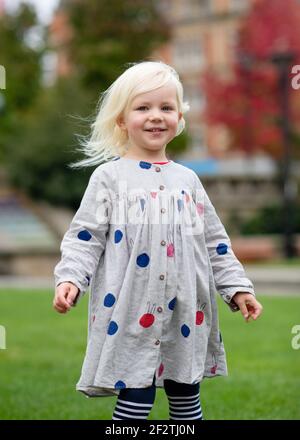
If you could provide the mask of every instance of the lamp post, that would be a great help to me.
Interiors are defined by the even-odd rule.
[[[282,174],[281,173],[283,194],[283,214],[284,236],[284,253],[287,258],[291,258],[296,255],[293,237],[293,216],[294,208],[293,204],[296,190],[291,174],[291,156],[290,133],[289,95],[289,67],[294,58],[293,52],[285,51],[280,51],[272,54],[271,59],[278,71],[278,78],[279,94],[281,113],[281,123],[282,133],[283,151]]]
[[[244,130],[243,137],[243,146],[247,155],[248,160],[250,158],[253,150],[252,123],[251,93],[251,72],[252,66],[254,62],[253,56],[245,52],[241,52],[238,58],[241,71],[243,79],[243,85],[245,93],[245,105],[244,116],[247,122],[248,129]]]

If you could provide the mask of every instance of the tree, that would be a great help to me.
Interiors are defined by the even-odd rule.
[[[156,9],[154,0],[112,0],[64,0],[62,4],[62,8],[68,16],[73,36],[66,45],[66,49],[75,68],[85,87],[90,91],[106,89],[110,85],[112,78],[116,78],[124,69],[126,63],[139,61],[150,56],[153,50],[170,38],[170,29]]]
[[[263,150],[276,159],[280,159],[283,155],[282,146],[282,134],[279,126],[280,116],[278,81],[276,69],[271,60],[273,53],[280,50],[287,50],[293,52],[296,64],[300,63],[300,2],[293,0],[272,0],[272,2],[265,0],[256,0],[252,8],[243,21],[239,32],[236,50],[236,57],[229,80],[222,78],[215,73],[207,72],[203,75],[202,83],[207,99],[205,118],[208,124],[224,124],[230,132],[230,149],[241,149],[250,154],[258,150]],[[299,94],[290,87],[291,117],[294,127],[294,140],[299,136],[300,109]],[[299,154],[299,145],[294,144],[294,155]]]
[[[156,0],[112,0],[63,0],[61,4],[62,9],[68,14],[72,37],[66,43],[65,48],[74,67],[75,72],[89,96],[95,101],[96,91],[104,91],[125,69],[128,63],[152,59],[151,53],[171,37],[171,30],[158,11]],[[180,136],[174,139],[168,146],[168,150],[172,156],[186,149],[191,138],[184,131]]]
[[[24,116],[18,121],[20,129],[16,132],[12,132],[6,142],[9,153],[7,167],[13,184],[20,187],[34,198],[47,200],[52,203],[77,208],[93,168],[72,171],[67,165],[83,157],[75,150],[79,147],[76,135],[89,134],[91,120],[95,115],[96,104],[100,93],[108,87],[126,67],[126,63],[147,59],[155,48],[168,37],[167,26],[161,21],[154,8],[154,1],[139,0],[126,2],[101,0],[61,0],[60,11],[64,11],[71,27],[70,40],[63,41],[58,49],[66,52],[72,66],[69,77],[59,78],[54,86],[38,89],[38,95]],[[183,149],[187,142],[185,133],[171,142],[173,153]]]
[[[20,122],[20,130],[7,139],[7,146],[10,151],[6,165],[12,184],[20,188],[36,200],[46,200],[51,203],[77,209],[84,190],[88,182],[91,170],[83,169],[75,172],[68,168],[67,164],[74,161],[77,155],[74,151],[76,143],[76,133],[82,134],[82,115],[88,113],[89,103],[85,94],[75,78],[60,78],[54,87],[44,89],[43,93],[40,93],[33,106],[26,114]]]
[[[4,66],[6,71],[6,89],[2,91],[5,105],[1,115],[0,148],[0,160],[2,163],[9,152],[6,148],[6,138],[10,135],[19,131],[19,121],[34,102],[39,93],[41,87],[40,80],[41,71],[40,62],[42,50],[31,47],[28,43],[28,38],[31,31],[37,24],[37,18],[34,10],[30,5],[21,4],[16,13],[12,15],[5,14],[0,17],[0,64]]]

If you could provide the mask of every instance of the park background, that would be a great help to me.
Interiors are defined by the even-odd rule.
[[[190,103],[186,130],[168,145],[168,157],[194,170],[202,181],[232,241],[233,250],[244,265],[248,276],[253,281],[258,299],[265,308],[259,321],[245,324],[240,314],[234,314],[219,300],[220,324],[228,358],[229,377],[202,381],[201,400],[205,419],[300,419],[300,345],[298,336],[300,323],[300,202],[299,198],[300,114],[300,2],[296,0],[127,0],[56,0],[45,2],[0,1],[0,132],[0,419],[110,419],[117,398],[87,399],[75,390],[84,354],[87,334],[87,294],[70,315],[59,315],[51,308],[54,291],[53,268],[60,258],[59,249],[60,242],[76,210],[93,169],[72,170],[67,165],[82,157],[78,150],[78,136],[88,135],[100,94],[125,70],[127,63],[145,60],[162,60],[174,66],[183,82],[186,100]],[[163,390],[159,389],[149,419],[168,419],[167,400]]]

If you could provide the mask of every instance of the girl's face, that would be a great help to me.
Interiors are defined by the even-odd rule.
[[[159,156],[160,153],[165,154],[165,146],[175,137],[179,121],[182,117],[182,113],[178,112],[178,108],[176,94],[176,86],[171,82],[153,91],[137,95],[131,103],[127,112],[124,117],[119,118],[118,123],[121,128],[127,131],[130,151],[138,156]],[[156,128],[159,131],[149,131]]]

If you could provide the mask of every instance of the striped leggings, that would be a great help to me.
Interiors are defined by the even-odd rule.
[[[200,383],[192,384],[178,383],[172,380],[165,379],[164,382],[164,388],[168,398],[169,408],[169,420],[203,420],[199,395],[200,387]],[[112,418],[112,420],[145,419],[147,419],[153,405],[155,398],[156,390],[155,375],[151,386],[146,388],[125,388],[120,390]]]

